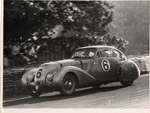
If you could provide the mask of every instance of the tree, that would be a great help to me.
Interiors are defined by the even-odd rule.
[[[20,39],[26,40],[32,37],[35,32],[37,36],[40,37],[44,35],[48,35],[48,31],[52,31],[52,30],[55,26],[60,24],[64,26],[64,31],[72,30],[81,32],[85,32],[92,35],[94,34],[101,35],[101,36],[107,33],[108,32],[107,25],[111,22],[113,18],[113,14],[112,9],[114,7],[107,2],[101,1],[47,1],[25,1],[27,0],[21,1],[11,0],[9,1],[5,1],[4,4],[4,32],[5,40],[10,40],[11,37],[11,39],[22,40]]]
[[[4,42],[8,41],[12,42],[18,40],[16,41],[24,42],[28,40],[33,40],[32,43],[36,40],[40,44],[45,41],[48,43],[48,49],[50,53],[57,54],[56,56],[61,56],[61,58],[67,58],[75,48],[83,46],[94,45],[98,45],[105,44],[110,45],[114,44],[118,47],[116,42],[117,38],[116,37],[112,38],[112,36],[106,36],[109,32],[109,25],[113,20],[113,6],[110,2],[102,1],[38,1],[34,0],[30,1],[25,0],[23,1],[10,0],[4,2]],[[71,33],[70,38],[65,38],[69,35],[66,33]],[[48,38],[44,41],[43,38]],[[100,37],[105,37],[104,39]],[[56,58],[52,59],[57,60]],[[57,36],[56,34],[57,31]]]

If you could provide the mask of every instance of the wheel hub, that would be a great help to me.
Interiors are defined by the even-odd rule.
[[[72,82],[70,81],[66,81],[65,84],[65,89],[68,90],[72,88]]]
[[[39,86],[36,85],[33,89],[32,91],[33,93],[37,93],[39,89]]]
[[[39,88],[40,87],[36,85],[35,88],[35,90],[38,90]]]

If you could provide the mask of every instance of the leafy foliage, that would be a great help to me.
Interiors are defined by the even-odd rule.
[[[64,58],[68,58],[73,50],[78,47],[90,45],[99,45],[103,44],[116,46],[120,49],[125,48],[124,45],[126,41],[120,38],[115,37],[108,35],[109,31],[109,25],[113,20],[113,5],[105,1],[33,1],[35,0],[29,1],[26,0],[22,1],[10,0],[4,2],[4,42],[10,41],[12,44],[14,41],[25,42],[32,39],[32,43],[38,42],[38,45],[42,45],[44,41],[47,43],[47,50],[51,53],[56,54],[61,57],[60,59]],[[60,25],[62,28],[59,37],[51,37],[57,32],[56,27]],[[68,39],[67,36],[72,30],[73,34]],[[49,38],[43,41],[43,37]],[[55,60],[60,58],[54,58]]]
[[[113,13],[111,9],[113,8],[113,6],[106,2],[96,1],[73,1],[42,1],[18,1],[12,0],[10,1],[5,1],[4,14],[5,18],[4,19],[5,26],[4,31],[5,31],[4,35],[6,40],[11,38],[14,39],[19,39],[19,41],[21,36],[23,40],[25,40],[32,37],[32,35],[36,32],[39,38],[40,37],[44,35],[48,35],[47,32],[51,30],[57,25],[59,25],[59,24],[64,26],[65,30],[69,30],[80,31],[80,32],[85,31],[90,34],[93,35],[93,34],[102,35],[106,34],[108,31],[108,29],[106,29],[107,25],[111,22],[113,17]]]

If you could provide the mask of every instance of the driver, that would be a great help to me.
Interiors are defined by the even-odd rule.
[[[90,51],[89,53],[89,57],[94,57],[94,52]]]

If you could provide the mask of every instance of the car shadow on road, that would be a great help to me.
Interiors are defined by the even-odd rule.
[[[9,107],[17,105],[25,104],[29,104],[40,103],[48,101],[52,102],[53,101],[57,101],[66,99],[71,98],[79,97],[92,94],[97,93],[103,92],[107,92],[120,89],[123,88],[123,87],[119,85],[119,86],[102,87],[101,87],[97,89],[89,88],[91,87],[82,90],[76,91],[74,94],[67,96],[60,95],[59,93],[55,95],[50,95],[42,96],[42,95],[38,98],[34,98],[30,97],[19,99],[8,101],[3,102],[3,107]]]

